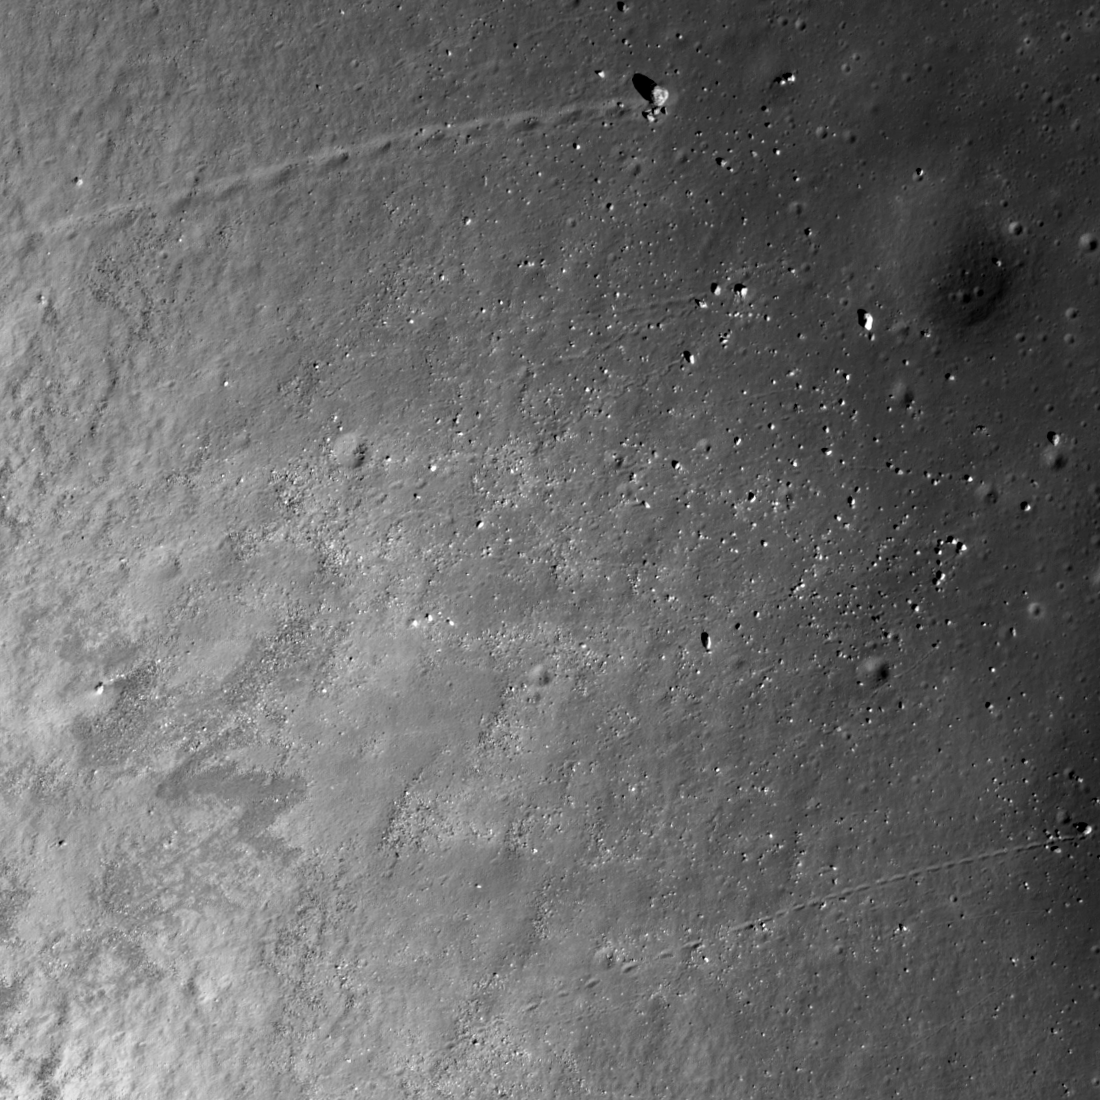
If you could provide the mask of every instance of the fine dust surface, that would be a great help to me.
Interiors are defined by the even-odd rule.
[[[0,1096],[24,1100],[426,1100],[431,1099],[1100,1096],[1100,760],[1096,687],[1100,602],[1099,15],[1065,3],[1042,7],[738,3],[235,3],[171,0],[42,6],[15,0],[1,10],[0,385]]]

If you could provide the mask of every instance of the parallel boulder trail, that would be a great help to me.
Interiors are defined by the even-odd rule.
[[[1022,843],[970,854],[897,872],[809,898],[777,910],[741,921],[723,928],[724,933],[736,933],[762,929],[771,924],[794,914],[824,906],[831,902],[841,901],[883,887],[949,871],[965,866],[993,861],[1032,851],[1055,849],[1059,845],[1076,845],[1085,843],[1094,837],[1095,830],[1087,825],[1080,835],[1060,835],[1037,841]],[[632,958],[620,964],[617,969],[623,974],[633,973],[645,966],[699,950],[705,946],[706,939],[694,938],[674,948],[666,948],[651,958]],[[589,977],[584,983],[588,988],[598,984],[599,978]]]
[[[620,97],[508,112],[500,115],[483,115],[452,122],[423,122],[400,129],[372,135],[363,141],[323,147],[303,156],[254,165],[243,170],[204,180],[191,186],[178,186],[141,199],[78,211],[60,218],[4,234],[6,240],[16,240],[40,234],[63,234],[179,203],[200,200],[216,202],[236,194],[243,187],[282,186],[300,172],[321,173],[342,167],[349,162],[400,148],[412,150],[438,139],[469,137],[488,130],[509,130],[532,125],[551,125],[609,117],[627,117],[631,114]]]

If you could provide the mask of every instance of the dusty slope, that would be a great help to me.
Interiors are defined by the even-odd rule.
[[[0,1095],[22,1098],[680,1097],[1086,1096],[1100,1085],[1096,689],[1100,540],[1096,14],[1054,4],[1035,17],[989,4],[949,21],[917,4],[808,6],[615,4],[255,5],[106,2],[49,14],[27,2],[4,6],[0,435],[3,678],[0,683]],[[646,121],[636,73],[669,87],[667,110]]]

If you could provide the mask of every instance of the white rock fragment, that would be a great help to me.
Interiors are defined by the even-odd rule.
[[[651,123],[655,122],[659,116],[665,113],[665,109],[670,99],[670,92],[666,87],[655,84],[649,93],[648,99],[650,106],[643,112],[643,116]]]

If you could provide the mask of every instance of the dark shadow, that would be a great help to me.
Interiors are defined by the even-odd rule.
[[[648,102],[652,102],[653,91],[657,86],[657,82],[646,76],[640,73],[635,73],[632,79],[633,88]]]

